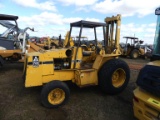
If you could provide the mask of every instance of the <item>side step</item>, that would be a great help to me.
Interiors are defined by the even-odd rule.
[[[75,82],[78,86],[82,87],[90,85],[97,85],[98,83],[98,79],[97,70],[95,69],[87,69],[83,70],[76,70],[75,73]]]

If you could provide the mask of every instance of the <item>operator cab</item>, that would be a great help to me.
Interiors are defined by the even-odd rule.
[[[122,37],[126,39],[126,41],[125,48],[134,47],[138,46],[136,45],[140,43],[139,39],[137,37],[133,37],[125,36],[126,37]]]
[[[75,53],[73,58],[77,58],[75,59],[81,61],[81,68],[85,67],[82,65],[84,64],[88,64],[89,68],[91,68],[93,64],[93,62],[96,58],[97,55],[100,54],[100,50],[103,49],[99,47],[98,44],[98,39],[100,39],[100,36],[99,34],[97,37],[97,28],[98,30],[101,29],[103,31],[101,35],[102,36],[104,36],[101,39],[103,39],[103,41],[106,41],[105,32],[105,31],[107,24],[105,23],[95,22],[80,20],[82,21],[75,22],[70,24],[70,30],[68,39],[70,39],[71,36],[73,36],[73,32],[71,31],[76,31],[78,27],[79,33],[79,35],[75,38],[77,39],[74,48],[74,53]],[[83,36],[89,33],[90,36],[93,35],[92,40],[95,43],[91,46],[89,46],[87,42],[82,38],[87,38]],[[68,42],[67,44],[68,48],[70,46],[70,42]],[[76,65],[73,65],[73,68],[77,68]],[[88,42],[90,41],[88,40],[87,40]]]
[[[99,49],[97,45],[98,44],[97,35],[97,28],[100,28],[101,27],[103,32],[103,36],[102,40],[103,38],[106,42],[105,31],[105,29],[107,25],[106,24],[106,23],[95,22],[80,20],[82,21],[75,22],[70,24],[70,29],[69,40],[72,33],[72,29],[76,27],[80,28],[79,29],[79,36],[75,37],[77,38],[76,46],[79,47],[83,47],[81,46],[82,44],[82,43],[84,40],[80,38],[83,38],[82,33],[83,30],[88,28],[93,29],[94,35],[94,41],[95,41],[94,43],[96,52],[99,54],[98,52],[100,51],[98,51]],[[69,47],[69,43],[68,41],[68,45]],[[84,54],[86,54],[85,51]],[[89,34],[89,29],[88,32]]]

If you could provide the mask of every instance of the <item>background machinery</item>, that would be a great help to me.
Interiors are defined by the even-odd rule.
[[[139,57],[140,56],[145,56],[145,49],[143,48],[141,48],[141,44],[143,44],[143,41],[140,40],[136,37],[131,37],[128,36],[124,37],[126,39],[126,43],[123,45],[125,46],[121,46],[121,50],[122,56],[128,57],[126,56],[128,56],[133,59],[135,59]]]
[[[28,40],[29,39],[29,35],[27,34],[27,30],[29,30],[34,31],[33,27],[32,29],[28,27],[27,27],[24,29],[20,29],[17,22],[18,16],[9,15],[1,14],[0,15],[0,24],[3,26],[7,28],[7,30],[3,33],[0,36],[0,65],[3,65],[5,61],[23,61],[23,59],[22,59],[26,52],[30,52],[42,50],[44,49],[36,45]]]
[[[66,103],[69,99],[70,91],[65,81],[70,81],[80,87],[95,85],[99,85],[101,89],[105,92],[109,94],[117,94],[124,90],[128,83],[130,76],[130,71],[128,65],[122,60],[118,59],[119,53],[120,26],[121,24],[121,15],[111,17],[107,17],[105,20],[106,23],[93,22],[87,21],[83,21],[83,20],[76,22],[70,24],[70,30],[69,34],[68,41],[65,48],[54,49],[42,52],[36,52],[28,53],[25,60],[24,67],[24,71],[25,87],[43,86],[41,93],[41,100],[42,104],[46,107],[51,108],[57,107]],[[80,43],[80,39],[83,33],[83,29],[92,29],[94,34],[94,38],[96,42],[95,49],[94,51],[83,51]],[[72,28],[79,28],[79,38],[77,46],[70,46],[69,40],[72,34]],[[98,28],[102,28],[104,46],[100,49],[97,45],[97,36],[96,29]],[[108,43],[113,42],[112,46]]]
[[[20,30],[19,31],[18,25],[16,21],[18,18],[18,16],[13,16],[0,14],[0,24],[5,27],[8,28],[5,32],[0,35],[0,65],[3,65],[4,63],[4,58],[11,59],[15,59],[17,58],[17,54],[15,54],[21,52],[19,48],[20,43],[14,40],[17,39],[18,39],[18,35]],[[8,21],[12,21],[12,23],[10,22]]]
[[[160,60],[156,60],[158,58],[160,51],[157,50],[160,50],[160,29],[160,8],[157,8],[155,13],[158,15],[158,18],[156,32],[154,44],[154,53],[158,53],[153,57],[155,58],[157,58],[153,61],[149,63],[141,69],[139,75],[138,74],[137,84],[138,86],[134,91],[133,108],[135,117],[139,119],[140,120],[160,120]]]

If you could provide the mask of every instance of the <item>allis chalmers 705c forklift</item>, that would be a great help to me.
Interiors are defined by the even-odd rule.
[[[134,113],[135,117],[139,119],[140,120],[160,120],[160,60],[158,59],[158,60],[153,59],[156,60],[149,63],[143,68],[141,69],[139,74],[138,76],[137,83],[138,87],[134,90],[134,94],[133,105]],[[155,39],[154,43],[154,51],[159,53],[160,51],[156,51],[159,50],[160,50],[160,13],[160,8],[157,8],[155,12],[158,17],[156,31]],[[160,58],[158,53],[154,56],[156,59],[158,58]]]
[[[70,41],[65,48],[48,50],[49,51],[27,53],[24,65],[24,71],[25,87],[29,87],[40,86],[44,85],[41,92],[41,100],[42,104],[46,107],[51,108],[57,107],[67,102],[69,98],[70,91],[65,81],[70,81],[74,83],[78,86],[81,87],[93,85],[99,85],[101,89],[105,92],[109,94],[117,94],[124,90],[126,87],[130,77],[130,71],[128,65],[122,60],[118,59],[119,53],[120,26],[121,22],[121,17],[122,16],[119,15],[108,18],[108,16],[105,20],[106,23],[93,22],[87,21],[83,21],[83,20],[76,22],[70,24],[70,33],[68,39],[71,37],[73,27],[80,28],[79,37],[79,41],[77,46],[70,47]],[[82,34],[82,30],[89,28],[93,30],[95,36],[95,41],[97,41],[96,29],[102,27],[103,33],[102,31],[104,44],[103,48],[98,48],[97,44],[94,51],[83,51],[80,43],[80,39]],[[112,42],[113,44],[109,44]]]

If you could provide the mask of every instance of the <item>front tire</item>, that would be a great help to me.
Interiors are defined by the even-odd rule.
[[[70,95],[70,91],[67,85],[63,82],[56,80],[57,81],[52,81],[46,84],[43,88],[41,92],[41,101],[44,106],[48,108],[55,108],[65,104],[68,100]]]
[[[134,49],[131,53],[130,55],[131,59],[137,59],[139,55],[139,53],[137,49]]]
[[[99,85],[103,91],[109,94],[117,94],[123,91],[126,87],[128,83],[130,76],[130,71],[128,65],[123,61],[119,59],[112,59],[110,60],[105,63],[104,64],[100,70],[98,74],[99,80]]]

